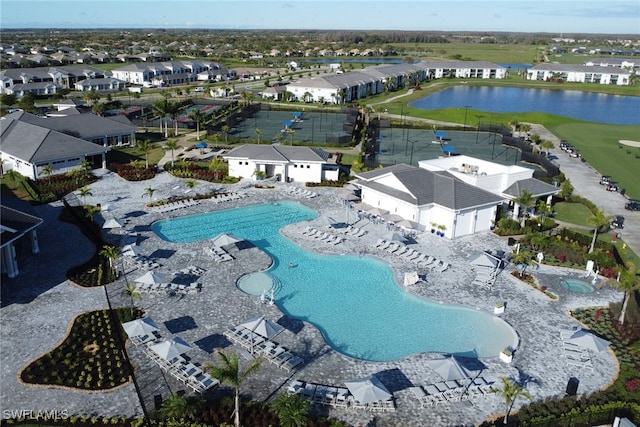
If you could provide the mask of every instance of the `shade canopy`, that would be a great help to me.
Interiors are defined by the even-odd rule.
[[[323,224],[328,226],[331,227],[336,227],[339,223],[337,220],[329,216],[330,217],[325,217],[321,220]]]
[[[344,200],[353,201],[360,200],[360,197],[349,191],[344,190],[340,190],[342,191],[339,191],[339,195],[340,199]]]
[[[404,286],[410,286],[420,281],[419,275],[418,275],[417,271],[413,271],[415,272],[406,272],[404,275]]]
[[[140,254],[141,252],[140,246],[129,244],[122,247],[122,254],[127,256],[131,256],[132,257]]]
[[[122,323],[123,328],[129,337],[134,337],[148,335],[158,330],[158,328],[154,321],[148,317],[143,318],[139,318],[129,322]]]
[[[231,245],[242,241],[243,239],[236,237],[231,234],[222,233],[216,237],[212,239],[212,242],[214,246],[221,247]]]
[[[409,220],[403,219],[403,220],[396,222],[396,225],[404,228],[409,229],[416,230],[419,224],[416,222]]]
[[[382,216],[387,214],[390,212],[387,210],[382,209],[374,207],[373,208],[367,209],[366,212],[372,215],[378,216],[382,217]]]
[[[581,329],[576,332],[568,339],[565,341],[579,346],[587,349],[595,351],[600,352],[604,351],[610,344],[610,342],[599,337],[588,331],[584,329]]]
[[[268,339],[272,338],[284,331],[284,327],[274,322],[267,319],[263,316],[259,316],[248,320],[238,326],[249,330],[256,334]]]
[[[403,220],[404,218],[397,214],[393,213],[389,213],[381,216],[386,221],[395,223]]]
[[[389,231],[384,234],[383,234],[382,238],[389,241],[404,243],[408,240],[407,239],[399,233],[395,231]]]
[[[196,143],[196,148],[201,149],[207,148],[208,146],[207,142],[201,141],[203,142],[201,142],[197,144]]]
[[[477,254],[473,255],[470,259],[470,264],[478,266],[496,268],[500,265],[500,261],[498,258],[484,252]]]
[[[354,399],[363,404],[379,401],[386,401],[392,398],[392,394],[388,390],[374,374],[366,377],[360,378],[345,382],[346,387],[348,388]]]
[[[172,338],[150,346],[150,349],[155,352],[159,356],[167,360],[171,360],[182,355],[191,349],[191,346],[182,339],[178,337],[172,337]]]
[[[137,282],[135,283],[149,284],[151,285],[163,283],[167,283],[167,277],[163,274],[152,271],[147,272],[133,281]]]
[[[124,226],[124,222],[118,219],[114,218],[109,218],[111,219],[106,220],[102,227],[104,229],[122,228]]]
[[[468,370],[461,366],[453,356],[448,356],[450,357],[429,360],[425,362],[427,366],[437,373],[446,381],[463,380],[471,377],[472,375]]]

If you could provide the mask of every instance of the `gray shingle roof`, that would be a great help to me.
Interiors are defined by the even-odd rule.
[[[44,118],[28,113],[19,113],[19,121],[33,124],[37,126],[65,133],[70,131],[84,139],[101,138],[105,136],[129,135],[136,131],[136,127],[128,119],[118,116],[118,118],[102,117],[92,114],[86,114]],[[13,112],[9,117],[15,117]]]
[[[504,194],[513,197],[520,197],[520,196],[524,190],[529,192],[535,197],[539,197],[554,194],[561,190],[559,188],[534,178],[530,178],[521,180],[514,183],[502,192]]]
[[[456,178],[446,171],[430,171],[404,164],[400,164],[389,167],[363,173],[359,175],[358,185],[371,188],[393,197],[421,206],[431,204],[437,204],[444,207],[455,210],[498,203],[504,198],[466,183]],[[375,181],[381,177],[388,174],[392,174],[406,190],[395,188]]]
[[[226,158],[238,158],[269,161],[278,161],[282,162],[295,161],[324,162],[328,159],[329,154],[321,149],[316,149],[309,147],[297,146],[248,144],[233,149],[224,156]]]
[[[106,151],[105,147],[75,137],[30,123],[6,117],[0,121],[0,151],[33,164],[42,164],[69,158],[100,154]]]

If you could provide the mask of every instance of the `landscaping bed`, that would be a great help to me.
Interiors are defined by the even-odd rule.
[[[120,324],[114,325],[109,310],[99,310],[83,313],[75,318],[64,340],[48,353],[32,362],[20,372],[19,377],[22,382],[29,384],[65,387],[83,390],[108,390],[130,382],[130,371],[115,333],[123,334],[123,330],[117,331],[116,328],[121,328]],[[116,309],[116,315],[120,322],[125,322],[141,316],[139,309],[132,314],[130,308]]]

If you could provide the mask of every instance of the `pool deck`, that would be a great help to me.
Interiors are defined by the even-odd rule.
[[[145,207],[144,187],[157,188],[156,199],[185,193],[184,182],[162,171],[153,181],[128,183],[108,171],[98,170],[101,179],[90,187],[93,195],[86,198],[87,203],[113,206],[113,215],[130,219],[126,229],[138,231],[142,254],[157,258],[160,272],[174,272],[192,264],[207,270],[199,279],[203,292],[181,296],[144,296],[139,304],[158,323],[162,337],[180,336],[194,347],[187,355],[194,363],[216,362],[215,349],[240,352],[243,357],[249,355],[222,337],[225,329],[260,314],[287,327],[275,340],[304,358],[305,364],[292,374],[266,362],[241,388],[243,398],[269,402],[294,379],[339,386],[351,379],[375,373],[396,398],[397,412],[373,413],[317,406],[312,410],[356,425],[397,426],[450,426],[475,425],[504,411],[501,397],[495,396],[422,408],[409,387],[442,381],[425,363],[442,354],[419,354],[388,362],[369,362],[344,356],[327,345],[318,329],[306,322],[284,316],[276,306],[261,302],[259,297],[248,295],[235,288],[235,281],[244,274],[268,268],[272,260],[258,249],[231,250],[235,261],[216,263],[204,252],[205,241],[179,245],[160,240],[148,226],[158,219],[282,200],[296,200],[320,213],[319,219],[283,227],[282,234],[305,248],[328,254],[358,254],[376,256],[392,265],[400,288],[404,273],[417,270],[410,262],[375,249],[374,244],[386,230],[383,225],[359,222],[368,233],[362,237],[348,236],[341,245],[325,245],[301,235],[307,224],[320,228],[322,219],[328,216],[341,220],[347,216],[334,188],[310,188],[320,196],[309,200],[283,191],[292,184],[272,183],[276,189],[256,189],[250,180],[229,187],[201,182],[193,191],[202,193],[219,188],[249,196],[221,203],[207,202],[161,215]],[[610,351],[592,355],[593,371],[565,365],[558,330],[576,325],[567,315],[567,311],[586,306],[603,306],[622,299],[622,293],[605,285],[592,294],[571,293],[560,286],[562,277],[580,278],[580,271],[544,266],[533,272],[539,282],[561,297],[555,302],[508,275],[512,266],[503,271],[491,291],[470,287],[475,275],[467,259],[477,252],[492,249],[509,250],[505,240],[488,233],[449,241],[424,232],[413,247],[449,262],[453,266],[443,273],[427,272],[427,282],[415,285],[405,291],[445,304],[458,304],[491,313],[496,302],[506,301],[506,311],[502,316],[519,334],[520,344],[510,365],[496,358],[482,359],[484,378],[510,377],[522,383],[535,400],[564,395],[567,382],[572,376],[580,380],[578,392],[585,395],[605,386],[615,378],[618,363]],[[38,231],[41,252],[21,262],[21,275],[2,282],[2,306],[0,310],[0,374],[3,379],[0,391],[0,414],[7,410],[58,410],[85,414],[141,416],[141,410],[132,384],[108,393],[91,393],[21,385],[16,378],[21,368],[53,347],[63,338],[70,321],[80,312],[107,307],[103,289],[81,289],[64,280],[65,270],[89,258],[91,246],[75,227],[56,220],[62,206],[59,202],[34,208],[45,221]],[[138,369],[137,376],[148,409],[153,409],[154,396],[185,390],[184,386],[162,371],[132,345],[128,352]],[[107,288],[115,305],[126,306],[129,302],[120,296],[124,278]],[[208,396],[230,395],[230,390],[225,384]],[[142,274],[143,270],[126,270],[129,281]],[[117,230],[107,236],[117,242],[121,236]],[[515,409],[527,401],[517,400]]]

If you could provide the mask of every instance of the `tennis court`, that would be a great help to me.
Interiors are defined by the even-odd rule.
[[[389,165],[401,163],[411,164],[417,166],[418,161],[437,158],[444,155],[465,155],[505,165],[511,165],[516,164],[530,168],[539,169],[538,165],[524,164],[520,161],[520,152],[515,148],[502,145],[502,135],[493,133],[470,131],[445,131],[402,128],[382,128],[378,139],[379,145],[377,152],[377,161],[383,165]]]
[[[262,142],[270,141],[285,144],[293,143],[341,145],[350,142],[355,117],[345,113],[334,113],[295,111],[280,111],[263,110],[255,112],[247,118],[238,121],[230,131],[229,136],[242,140],[258,140],[256,129],[260,131],[260,138]]]

